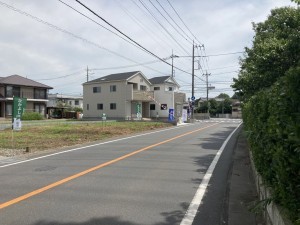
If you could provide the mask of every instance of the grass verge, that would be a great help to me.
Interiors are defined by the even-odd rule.
[[[131,134],[144,131],[171,126],[171,124],[156,122],[108,122],[104,124],[100,123],[68,124],[56,125],[47,124],[37,126],[23,127],[21,131],[13,132],[9,129],[0,132],[0,155],[5,156],[9,156],[23,154],[25,149],[28,148],[33,152],[53,149],[96,141],[118,136]]]

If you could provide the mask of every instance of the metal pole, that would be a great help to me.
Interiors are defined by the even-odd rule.
[[[194,39],[193,41],[192,56],[192,99],[194,96]],[[192,102],[192,104],[191,118],[193,121],[194,117],[194,107]]]
[[[86,73],[87,83],[89,80],[89,70],[87,65],[87,75]]]
[[[172,62],[172,67],[171,76],[174,77],[174,73],[173,64],[173,57],[174,59],[173,54],[173,49],[172,52],[172,56],[171,54]]]

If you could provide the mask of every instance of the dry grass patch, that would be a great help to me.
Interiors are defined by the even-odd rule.
[[[171,126],[170,124],[155,122],[107,122],[104,126],[99,122],[97,123],[69,124],[57,125],[34,126],[30,127],[23,127],[22,131],[14,132],[8,129],[0,132],[0,155],[9,156],[23,153],[26,147],[33,151],[41,151],[49,149],[53,149],[96,141],[118,136],[131,134],[148,130]]]

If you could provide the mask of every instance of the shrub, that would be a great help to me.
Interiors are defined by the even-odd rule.
[[[274,201],[282,206],[290,218],[295,224],[299,224],[300,220],[300,87],[300,66],[289,71],[286,76],[280,79],[270,88],[257,93],[243,106],[243,117],[255,163],[257,170],[261,174],[266,185],[270,186],[273,192],[272,197]]]
[[[22,119],[23,120],[42,120],[43,118],[44,117],[40,114],[36,112],[25,112],[24,114],[23,112]]]

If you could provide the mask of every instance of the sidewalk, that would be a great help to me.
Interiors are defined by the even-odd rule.
[[[258,200],[258,198],[252,171],[249,155],[249,152],[246,139],[242,130],[239,135],[235,149],[234,148],[232,173],[229,178],[230,179],[229,192],[228,217],[228,225],[263,225],[264,223],[260,215],[257,215],[249,211],[250,204]]]

